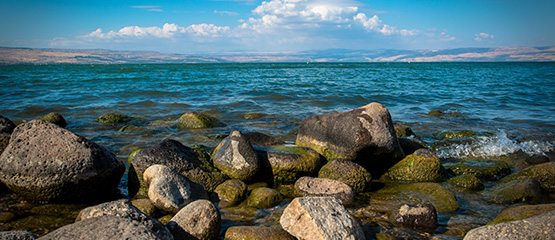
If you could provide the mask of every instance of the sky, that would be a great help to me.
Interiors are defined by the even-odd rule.
[[[532,47],[555,46],[555,0],[390,0],[180,0],[96,0],[92,1],[76,0],[0,0],[0,46],[16,47],[78,49],[145,50],[169,53],[281,52],[292,52],[329,49],[445,49],[475,47]]]

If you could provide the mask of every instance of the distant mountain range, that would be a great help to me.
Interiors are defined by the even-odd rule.
[[[463,48],[439,50],[366,50],[335,49],[294,52],[274,52],[268,53],[248,52],[209,53],[200,55],[172,54],[149,51],[117,51],[97,49],[93,50],[53,49],[14,48],[0,47],[0,64],[6,65],[15,64],[135,64],[158,63],[214,63],[237,62],[495,62],[524,61],[555,61],[555,47],[512,47],[490,48]]]

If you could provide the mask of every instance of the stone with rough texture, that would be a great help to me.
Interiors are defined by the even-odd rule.
[[[302,177],[296,181],[295,186],[296,190],[304,197],[333,197],[337,199],[344,205],[350,205],[354,203],[355,193],[352,187],[342,182],[335,180],[323,178]]]
[[[438,183],[412,183],[410,184],[405,184],[389,185],[373,193],[371,198],[373,203],[381,202],[384,204],[394,206],[398,206],[402,204],[409,203],[416,204],[425,201],[432,203],[438,212],[442,213],[447,212],[454,212],[458,210],[460,206],[454,194]]]
[[[157,215],[157,209],[150,199],[146,198],[141,198],[143,199],[136,199],[131,201],[131,204],[141,211],[142,212],[151,217],[156,217]]]
[[[208,195],[201,185],[191,181],[182,175],[172,170],[168,167],[164,165],[152,165],[145,171],[143,175],[145,183],[148,185],[148,196],[155,206],[165,211],[175,213],[188,204],[196,200],[203,199],[208,199]]]
[[[214,192],[217,196],[219,201],[219,205],[223,207],[227,207],[239,204],[245,196],[247,189],[247,185],[241,181],[233,179],[232,180],[228,180],[223,183],[217,187]]]
[[[384,175],[386,179],[405,182],[438,182],[442,180],[444,176],[444,170],[438,157],[429,150],[427,149],[417,149],[414,153],[407,156],[402,160],[390,168]]]
[[[51,239],[54,240],[68,240],[79,239],[86,240],[109,239],[127,239],[146,240],[161,239],[153,232],[145,226],[138,222],[130,219],[113,216],[102,216],[88,219],[64,226],[38,239],[45,240]]]
[[[80,211],[75,221],[77,222],[92,218],[103,216],[115,216],[130,219],[138,222],[145,226],[157,235],[161,239],[165,239],[169,240],[173,239],[173,236],[168,229],[157,220],[150,217],[144,213],[134,206],[127,200],[122,199],[93,206],[86,208]]]
[[[166,225],[173,234],[176,240],[185,239],[195,239],[204,240],[215,239],[218,237],[221,226],[221,217],[219,211],[214,204],[207,200],[198,200],[191,203],[179,211]]]
[[[312,148],[329,160],[336,159],[343,159],[357,162],[370,170],[373,176],[378,176],[395,163],[396,159],[405,157],[397,139],[389,111],[381,104],[374,102],[367,105],[347,112],[330,115],[326,115],[312,116],[305,119],[300,126],[296,141],[296,145]]]
[[[271,188],[263,187],[253,189],[246,201],[247,206],[259,208],[270,208],[275,206],[279,204],[283,200],[283,196],[278,191]]]
[[[205,128],[222,127],[226,126],[225,124],[216,118],[209,115],[203,113],[193,112],[189,112],[183,114],[178,120],[177,127],[180,129],[200,129]]]
[[[523,170],[514,173],[500,180],[500,182],[504,182],[511,181],[516,179],[520,179],[531,178],[536,180],[540,183],[541,187],[547,191],[551,192],[555,192],[555,162],[548,162],[531,166]]]
[[[234,226],[226,229],[224,240],[242,240],[246,239],[253,240],[294,240],[296,239],[284,230],[280,228],[265,227],[259,226]]]
[[[258,172],[260,165],[257,154],[248,140],[243,136],[241,132],[237,130],[233,130],[223,144],[216,154],[213,161],[215,167],[221,170],[226,175],[233,179],[237,179],[247,183],[251,181]]]
[[[534,179],[527,178],[525,179],[518,179],[507,182],[502,183],[495,187],[487,191],[485,194],[490,197],[490,201],[497,203],[523,203],[536,204],[542,202],[542,191],[539,183]]]
[[[464,174],[452,178],[447,181],[450,184],[457,187],[470,190],[482,190],[484,189],[484,185],[479,178],[475,177],[477,176]]]
[[[119,113],[106,113],[97,118],[96,121],[100,123],[125,123],[129,122],[134,119],[133,118]]]
[[[372,178],[371,174],[364,168],[358,164],[353,162],[344,160],[337,159],[329,162],[321,168],[317,176],[321,178],[326,178],[340,181],[345,183],[351,186],[358,193],[364,192],[370,186]]]
[[[275,145],[277,146],[272,146],[267,149],[267,157],[271,167],[274,178],[274,182],[278,184],[293,184],[300,176],[312,176],[316,175],[319,169],[325,164],[325,160],[317,152],[312,149],[293,145]]]
[[[0,157],[0,180],[16,193],[33,202],[70,202],[83,201],[104,198],[114,193],[125,170],[125,166],[113,153],[101,146],[54,124],[39,120],[33,120],[27,123],[18,126],[14,131],[11,137],[10,142]]]
[[[395,217],[395,221],[403,226],[422,231],[428,232],[432,232],[436,229],[438,225],[438,221],[436,209],[432,204],[428,202],[416,204],[403,204],[398,210]]]
[[[509,174],[511,170],[509,166],[505,162],[499,161],[482,161],[479,160],[475,161],[468,161],[456,163],[450,163],[444,164],[444,167],[451,170],[457,175],[473,175],[481,179],[498,179],[503,177]]]
[[[7,118],[0,115],[0,133],[4,133],[11,134],[15,128],[16,126],[11,120]]]
[[[243,134],[249,141],[253,146],[265,147],[265,148],[277,145],[281,145],[285,144],[285,142],[276,138],[262,133],[256,132],[245,132],[247,133],[243,133]]]
[[[355,240],[365,239],[364,233],[358,222],[341,204],[337,199],[330,197],[304,197],[302,198],[295,198],[285,209],[280,219],[280,224],[282,228],[298,239],[304,239],[308,240],[315,239],[324,240],[328,239]]]
[[[496,217],[492,222],[487,224],[490,225],[524,219],[543,214],[544,213],[552,211],[555,211],[555,202],[550,204],[527,205],[523,205],[514,207],[510,207],[504,210],[499,214]]]
[[[469,231],[464,238],[464,240],[512,239],[516,240],[525,239],[535,239],[539,240],[544,239],[555,239],[555,211],[551,211],[544,214],[521,220],[480,227]]]
[[[57,125],[63,128],[67,126],[67,123],[64,117],[60,114],[55,112],[52,112],[48,114],[38,118],[38,120],[43,120]]]
[[[0,232],[0,240],[32,240],[36,239],[36,237],[32,232],[26,231],[2,231],[4,232]]]

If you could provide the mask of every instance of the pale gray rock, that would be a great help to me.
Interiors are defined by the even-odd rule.
[[[179,211],[166,225],[170,229],[176,240],[184,239],[185,240],[193,239],[204,240],[215,239],[218,237],[221,226],[221,216],[219,211],[214,204],[207,200],[198,200],[189,204]]]
[[[345,183],[335,180],[324,178],[318,178],[308,177],[304,176],[297,180],[295,184],[295,188],[302,196],[307,197],[333,197],[337,199],[344,205],[350,205],[354,203],[355,193],[353,188]]]
[[[2,231],[4,232],[0,232],[0,240],[32,240],[36,239],[36,237],[32,232],[26,231]]]
[[[525,219],[493,225],[489,225],[473,229],[466,234],[463,240],[471,240],[508,239],[506,240],[535,239],[540,240],[542,239],[549,240],[555,239],[555,211],[551,211],[544,214]]]
[[[231,178],[240,180],[247,183],[251,181],[258,172],[260,167],[260,163],[257,155],[254,149],[246,137],[243,136],[241,132],[237,130],[233,130],[217,152],[214,158],[214,166],[220,170],[226,175]]]

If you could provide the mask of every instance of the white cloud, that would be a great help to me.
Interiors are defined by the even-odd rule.
[[[452,36],[449,35],[447,30],[444,29],[440,34],[440,41],[447,42],[456,40],[456,37]]]
[[[395,27],[383,23],[376,14],[372,18],[368,18],[365,13],[359,13],[352,19],[361,24],[366,31],[373,32],[378,32],[384,35],[389,35],[398,34],[404,36],[410,36],[415,35],[420,31],[416,30],[409,30],[403,29],[399,30]]]
[[[474,40],[477,41],[481,41],[490,40],[494,39],[494,35],[492,35],[485,33],[481,33],[473,35],[475,36]]]
[[[223,27],[217,26],[213,24],[193,24],[186,28],[185,27],[185,32],[198,36],[221,37],[230,30],[230,28],[226,26]]]
[[[219,37],[229,31],[229,27],[220,27],[213,24],[194,24],[187,27],[182,27],[176,24],[165,23],[162,28],[154,26],[152,27],[147,27],[131,26],[125,27],[117,31],[111,31],[104,33],[100,28],[88,34],[80,37],[83,39],[93,40],[98,39],[108,40],[112,39],[123,40],[129,40],[147,38],[168,38],[192,36]]]
[[[214,10],[214,13],[217,14],[224,16],[222,15],[232,16],[236,16],[240,14],[236,12],[226,11],[224,11]]]

